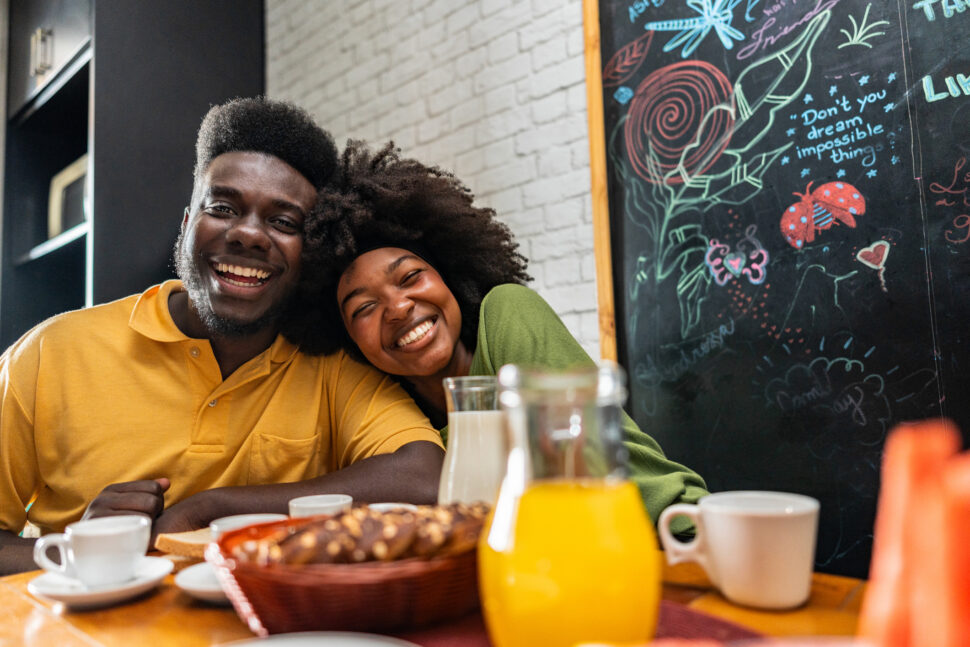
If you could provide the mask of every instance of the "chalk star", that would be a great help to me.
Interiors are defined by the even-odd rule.
[[[786,131],[786,135],[789,136],[789,137],[794,135],[797,129],[791,128]]]
[[[783,156],[781,159],[780,164],[783,165],[787,165],[791,159],[787,156]]]
[[[892,72],[888,74],[887,81],[891,82],[895,80],[896,80],[897,76],[895,72]]]
[[[813,96],[809,93],[808,94],[807,93],[802,101],[806,104],[811,103],[814,101]]]
[[[862,75],[859,79],[858,83],[860,86],[864,86],[868,84],[870,77],[869,75]]]
[[[891,158],[891,163],[894,165],[898,164],[901,161],[899,157],[895,155],[894,154]]]
[[[801,177],[806,177],[810,174],[810,170],[807,168],[803,168],[800,173]]]
[[[873,178],[877,176],[877,171],[876,169],[872,169],[868,171],[866,175],[870,178]]]
[[[832,96],[837,92],[837,88],[835,85],[831,85],[829,89],[829,95]]]
[[[847,172],[843,169],[839,169],[837,172],[837,177],[845,177],[846,173]]]
[[[884,112],[888,113],[891,112],[894,107],[894,103],[889,103],[884,106]]]

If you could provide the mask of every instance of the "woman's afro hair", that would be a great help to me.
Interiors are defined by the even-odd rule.
[[[332,182],[320,192],[319,200],[306,225],[301,285],[283,333],[306,353],[329,354],[342,347],[358,358],[362,357],[345,330],[337,304],[336,287],[342,272],[362,253],[378,247],[401,247],[415,252],[436,269],[457,300],[462,316],[461,339],[469,350],[475,350],[480,303],[491,288],[504,283],[524,283],[532,279],[526,272],[526,259],[520,253],[509,227],[497,220],[493,209],[473,206],[474,195],[453,174],[411,159],[401,159],[399,150],[390,142],[374,154],[364,142],[349,140]]]
[[[260,97],[237,98],[211,108],[203,119],[197,138],[194,176],[197,184],[213,159],[224,153],[242,151],[265,153],[281,159],[300,173],[319,191],[331,177],[337,164],[337,151],[331,135],[318,126],[305,110],[291,103]]]

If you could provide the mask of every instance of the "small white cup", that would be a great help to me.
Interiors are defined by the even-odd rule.
[[[378,503],[372,503],[368,504],[368,508],[382,513],[392,511],[406,511],[415,512],[419,509],[416,505],[408,503],[392,502],[382,502]]]
[[[731,601],[747,606],[770,609],[786,609],[801,605],[808,599],[811,587],[819,507],[817,499],[798,494],[764,491],[728,491],[702,497],[697,504],[674,504],[665,509],[658,520],[659,534],[670,565],[691,560],[701,565],[717,588]],[[680,515],[690,518],[696,527],[696,538],[688,544],[676,540],[670,530],[671,520]]]
[[[352,496],[344,494],[322,494],[318,495],[312,495],[295,498],[289,501],[289,509],[290,517],[305,517],[324,514],[332,515],[345,510],[349,510],[353,502]]]
[[[209,526],[212,537],[212,541],[216,541],[224,534],[229,531],[255,524],[286,519],[287,515],[276,513],[252,513],[227,516],[213,520]]]
[[[133,579],[138,564],[144,557],[148,548],[151,530],[151,519],[142,515],[119,515],[80,521],[68,525],[63,533],[45,535],[35,542],[33,556],[37,565],[44,569],[80,581],[86,588],[101,587],[121,583]],[[56,548],[60,554],[60,565],[54,562],[46,555],[49,548]]]

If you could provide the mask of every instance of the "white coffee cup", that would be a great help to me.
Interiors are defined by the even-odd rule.
[[[80,521],[68,525],[63,533],[45,535],[36,541],[34,547],[34,560],[41,568],[79,581],[87,587],[98,587],[121,583],[133,579],[138,564],[144,557],[148,548],[151,530],[151,519],[142,515],[119,515]],[[60,554],[60,564],[55,563],[46,555],[49,548],[56,548]]]
[[[321,494],[294,498],[289,501],[289,511],[290,517],[305,517],[324,514],[332,515],[342,511],[350,509],[353,502],[352,496],[344,494]]]
[[[216,541],[226,532],[247,526],[255,524],[281,520],[286,519],[286,515],[277,513],[247,513],[222,517],[214,520],[210,523],[209,527],[213,541]]]
[[[715,586],[730,600],[738,604],[767,609],[784,609],[799,606],[808,599],[811,587],[819,507],[817,499],[798,494],[766,491],[730,491],[711,494],[700,499],[697,504],[673,504],[661,513],[658,523],[659,533],[669,564],[692,561],[702,566]],[[670,531],[671,521],[681,515],[691,518],[696,528],[696,538],[688,543],[677,541]]]

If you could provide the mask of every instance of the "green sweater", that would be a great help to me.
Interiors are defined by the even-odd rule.
[[[495,375],[501,366],[511,363],[560,369],[595,364],[548,304],[533,290],[521,285],[507,284],[495,287],[485,297],[481,306],[476,346],[469,375]],[[632,419],[623,413],[624,444],[628,448],[630,477],[638,486],[647,511],[655,524],[662,509],[676,502],[693,503],[708,493],[703,479],[690,469],[666,458],[658,443],[640,429]],[[682,516],[672,526],[672,532],[681,532],[692,527]]]

